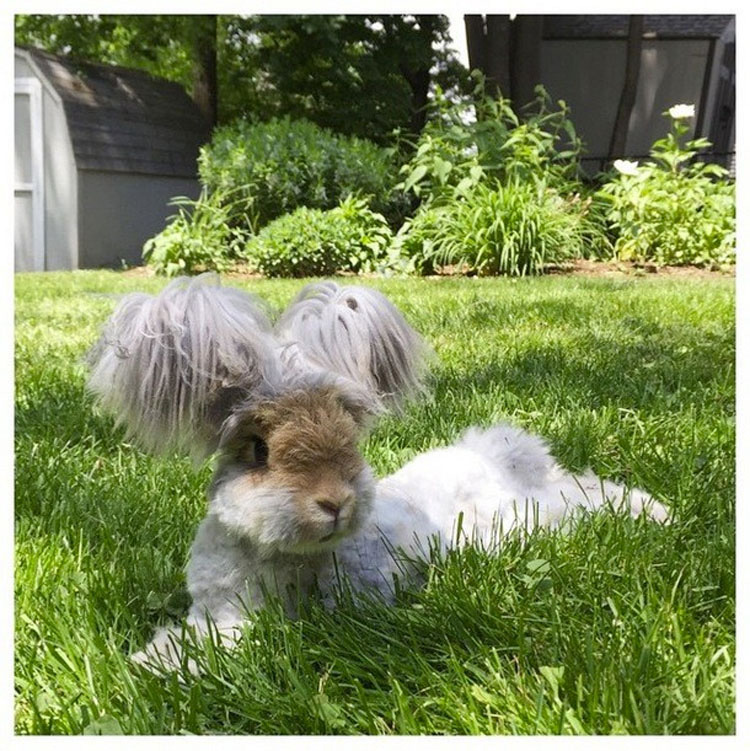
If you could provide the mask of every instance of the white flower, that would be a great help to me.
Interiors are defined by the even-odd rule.
[[[668,111],[669,116],[673,119],[685,119],[694,117],[695,113],[695,106],[692,104],[678,104],[671,107]]]
[[[638,174],[638,162],[619,159],[614,161],[614,168],[622,174],[627,175],[634,176]]]

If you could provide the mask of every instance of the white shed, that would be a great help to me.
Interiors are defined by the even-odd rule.
[[[194,103],[180,85],[132,69],[79,62],[34,49],[15,48],[15,267],[17,271],[86,268],[140,263],[143,243],[164,227],[166,218],[175,212],[168,200],[177,195],[198,196],[197,157],[200,145],[209,139],[210,129]]]

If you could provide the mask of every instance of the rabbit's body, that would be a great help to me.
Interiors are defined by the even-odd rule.
[[[193,599],[192,615],[198,617],[207,611],[217,620],[225,620],[222,614],[261,607],[267,590],[286,598],[291,613],[297,596],[312,587],[331,597],[343,577],[356,589],[377,589],[388,599],[394,592],[394,575],[408,578],[413,571],[407,564],[408,557],[424,557],[435,541],[446,547],[455,542],[477,541],[487,546],[515,527],[557,526],[577,508],[594,510],[607,503],[617,506],[624,501],[634,516],[646,510],[653,519],[666,520],[666,510],[642,491],[602,481],[591,473],[575,476],[560,468],[541,439],[506,424],[484,430],[472,428],[456,444],[427,451],[376,484],[371,502],[366,482],[361,492],[368,495],[369,512],[354,532],[340,539],[337,544],[299,553],[265,552],[223,524],[215,508],[223,504],[222,483],[218,484],[208,515],[199,529],[188,569],[188,586]],[[237,595],[242,594],[242,606]]]
[[[143,444],[157,452],[175,448],[198,457],[217,453],[217,468],[209,494],[209,507],[191,549],[186,581],[193,601],[187,621],[201,635],[212,621],[222,632],[234,637],[247,613],[262,606],[268,592],[282,596],[293,615],[298,599],[316,588],[330,604],[343,578],[356,590],[373,589],[392,599],[395,575],[408,581],[419,574],[408,559],[423,558],[433,544],[491,543],[515,526],[559,525],[574,508],[624,503],[634,516],[645,511],[654,519],[665,520],[667,511],[641,490],[630,491],[588,473],[574,476],[561,469],[542,440],[509,425],[470,429],[454,445],[425,452],[377,484],[357,446],[371,419],[419,390],[425,346],[393,305],[375,290],[324,284],[306,287],[274,327],[251,295],[198,280],[178,280],[156,296],[127,296],[112,316],[92,354],[91,390]],[[135,659],[148,662],[157,656],[172,665],[180,658],[179,631],[164,627]]]
[[[501,424],[488,429],[471,428],[454,445],[425,452],[379,483],[372,512],[363,531],[343,543],[342,550],[356,546],[361,537],[369,540],[384,532],[390,545],[418,553],[428,550],[428,537],[438,536],[444,547],[453,543],[475,541],[488,546],[513,529],[539,526],[556,527],[578,509],[595,510],[606,505],[617,507],[623,504],[635,517],[645,510],[652,519],[665,520],[667,511],[645,492],[602,480],[590,472],[574,476],[559,466],[541,439],[515,427]]]

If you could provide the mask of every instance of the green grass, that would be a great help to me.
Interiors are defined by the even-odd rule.
[[[437,350],[432,398],[410,408],[405,418],[382,420],[363,448],[379,474],[391,471],[420,451],[453,440],[467,425],[508,419],[547,438],[563,464],[576,471],[590,464],[599,474],[645,487],[674,510],[669,528],[606,513],[582,520],[569,535],[536,532],[524,546],[513,538],[495,556],[469,549],[434,562],[426,589],[404,593],[395,608],[368,601],[327,612],[313,603],[296,622],[285,619],[275,606],[261,612],[235,653],[211,646],[199,657],[210,671],[201,678],[158,677],[129,665],[125,655],[143,645],[156,625],[180,616],[186,609],[183,568],[195,528],[204,512],[209,467],[196,470],[185,460],[153,459],[125,442],[110,420],[93,413],[81,358],[120,292],[161,287],[164,281],[104,271],[16,276],[16,732],[21,734],[120,733],[158,734],[479,733],[733,733],[735,685],[734,468],[734,280],[537,278],[372,281],[398,304]],[[279,307],[289,301],[301,283],[262,281],[249,285]]]

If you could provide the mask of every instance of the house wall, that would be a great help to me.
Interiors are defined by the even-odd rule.
[[[707,116],[703,119],[701,135],[706,136],[714,145],[719,154],[725,154],[717,160],[730,169],[731,174],[735,176],[735,158],[736,98],[736,50],[735,21],[732,19],[714,46],[714,56],[708,86],[708,98]]]
[[[726,72],[722,70],[722,62],[727,44],[734,43],[736,30],[735,21],[731,20],[727,25],[721,37],[717,39],[713,47],[709,82],[707,94],[707,116],[703,118],[701,136],[710,137],[713,118],[709,113],[713,113],[716,106],[722,77]]]
[[[43,190],[44,200],[44,220],[45,270],[76,269],[78,264],[77,184],[75,162],[62,103],[44,79],[22,54],[15,54],[15,78],[33,77],[40,80],[42,84],[43,160],[44,166]],[[16,261],[17,271],[33,268],[24,251]],[[26,208],[16,201],[16,222],[24,222]]]
[[[182,195],[197,198],[200,189],[197,179],[163,177],[128,173],[78,170],[78,191],[80,211],[78,219],[79,247],[79,267],[120,267],[123,261],[130,265],[142,264],[142,250],[144,242],[164,228],[167,218],[176,213],[176,208],[168,205],[171,198]]]
[[[662,40],[643,43],[638,91],[629,127],[627,149],[630,154],[647,155],[654,141],[664,137],[669,128],[669,120],[660,114],[676,103],[695,104],[696,116],[691,122],[694,130],[702,97],[705,71],[709,56],[710,43],[706,40]]]
[[[601,159],[606,157],[625,75],[626,41],[620,39],[544,40],[541,49],[541,79],[553,100],[564,99],[572,109],[571,118],[586,145],[589,158]],[[646,156],[653,141],[664,136],[668,128],[667,120],[660,113],[677,103],[694,103],[698,107],[701,101],[704,73],[710,46],[708,40],[643,40],[638,91],[630,122],[626,148],[627,156]]]
[[[31,77],[36,74],[32,72],[31,67],[28,63],[24,58],[17,54],[16,53],[15,60],[15,77]]]

